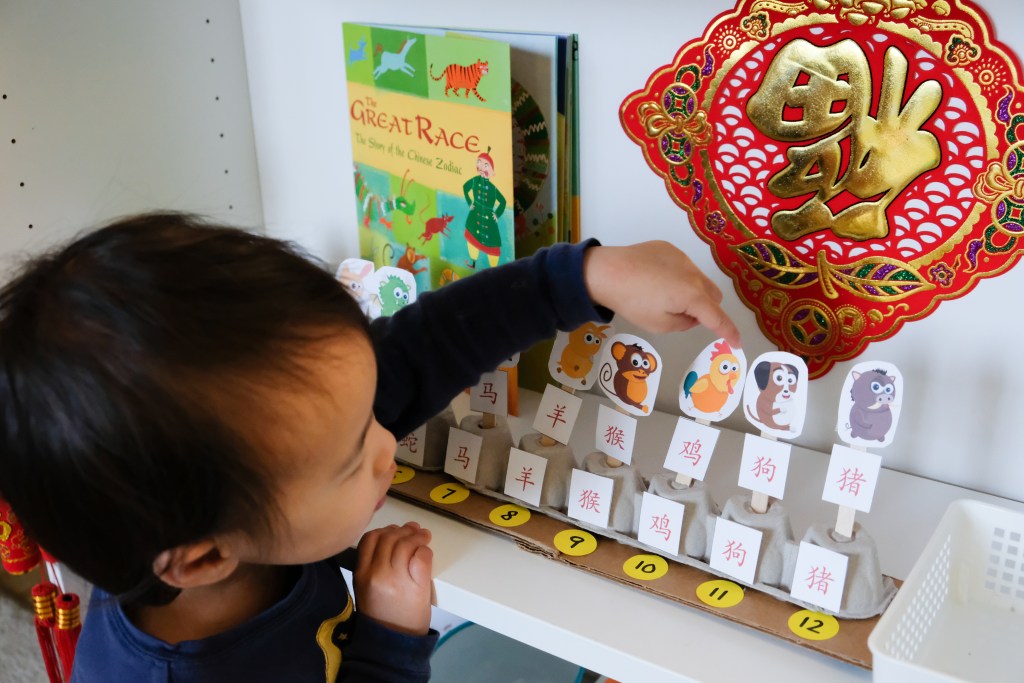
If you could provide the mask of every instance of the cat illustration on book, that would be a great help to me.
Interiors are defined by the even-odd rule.
[[[477,259],[482,251],[487,257],[491,267],[496,266],[501,253],[501,239],[497,219],[501,217],[506,207],[506,199],[491,181],[495,173],[493,160],[488,151],[480,154],[477,160],[478,175],[466,182],[463,187],[466,202],[471,208],[465,224],[465,234],[470,257],[472,262],[469,267],[475,268]]]
[[[468,65],[448,64],[439,76],[434,76],[431,63],[428,69],[429,74],[433,80],[438,81],[445,79],[444,95],[448,96],[449,90],[453,90],[457,98],[460,88],[464,89],[464,95],[467,99],[471,91],[481,102],[486,102],[485,98],[480,95],[477,88],[482,77],[488,73],[488,62],[480,59],[473,64]]]

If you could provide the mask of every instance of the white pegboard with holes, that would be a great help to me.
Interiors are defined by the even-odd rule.
[[[262,215],[238,0],[92,0],[88,3],[20,0],[0,3],[0,204],[3,218],[0,228],[0,272],[6,271],[13,255],[33,251],[116,216],[159,208],[195,211],[229,223],[260,226]]]
[[[964,500],[953,502],[898,594],[868,639],[874,660],[875,682],[912,683],[967,681],[1019,681],[1024,670],[1024,655],[1019,642],[1024,629],[1024,566],[1022,562],[1024,514],[988,504]]]

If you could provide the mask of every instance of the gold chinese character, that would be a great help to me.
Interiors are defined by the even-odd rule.
[[[850,38],[822,48],[800,38],[785,45],[772,60],[758,89],[748,102],[747,113],[752,123],[765,135],[781,142],[816,141],[804,146],[791,146],[787,151],[788,165],[770,179],[767,189],[780,198],[790,198],[815,193],[796,209],[775,212],[771,225],[779,236],[790,241],[819,230],[830,229],[839,237],[857,240],[887,237],[889,230],[885,209],[919,175],[938,166],[941,159],[939,143],[932,133],[919,129],[938,108],[943,90],[935,79],[921,83],[903,105],[907,79],[907,59],[895,46],[885,52],[877,112],[871,116],[872,84],[869,64],[863,50]]]

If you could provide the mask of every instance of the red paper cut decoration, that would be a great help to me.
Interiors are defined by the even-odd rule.
[[[743,301],[755,311],[762,331],[781,348],[806,357],[812,378],[825,374],[835,362],[858,356],[871,341],[892,337],[905,321],[928,316],[941,300],[962,297],[982,278],[1000,274],[1017,262],[1024,244],[1024,144],[1018,139],[1023,121],[1020,61],[1007,47],[994,40],[988,18],[973,4],[942,0],[741,0],[736,9],[716,17],[702,37],[683,46],[671,64],[659,69],[620,106],[622,124],[710,248],[720,267],[731,276]]]

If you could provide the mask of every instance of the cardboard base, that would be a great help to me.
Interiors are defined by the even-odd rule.
[[[819,640],[820,632],[812,626],[819,622],[814,613],[758,590],[733,584],[744,595],[740,603],[727,607],[715,606],[713,598],[707,603],[698,598],[698,588],[712,581],[723,581],[719,577],[678,561],[667,561],[667,572],[652,580],[638,580],[624,572],[624,566],[641,554],[655,554],[636,543],[624,543],[596,534],[597,548],[591,554],[573,556],[557,551],[554,538],[562,531],[584,528],[569,520],[538,512],[533,513],[526,523],[513,527],[498,526],[490,520],[491,511],[507,502],[505,496],[473,490],[466,498],[455,504],[443,504],[434,501],[429,494],[438,487],[456,481],[444,473],[416,471],[412,478],[391,488],[392,495],[456,517],[476,526],[516,538],[521,548],[666,598],[736,622],[854,665],[869,669],[872,662],[866,639],[878,620],[878,616],[867,619],[837,619],[838,631],[829,639]],[[804,623],[808,638],[798,635],[799,628],[790,630],[791,617],[797,625]],[[798,615],[811,618],[793,618]]]

